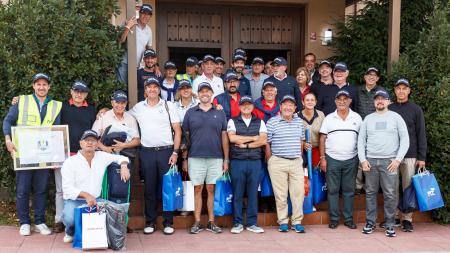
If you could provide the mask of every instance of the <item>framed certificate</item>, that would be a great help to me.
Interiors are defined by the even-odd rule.
[[[66,125],[55,125],[53,126],[26,126],[12,127],[12,140],[17,150],[13,157],[15,170],[45,169],[52,168],[60,168],[65,160],[69,157],[70,153],[68,126]]]

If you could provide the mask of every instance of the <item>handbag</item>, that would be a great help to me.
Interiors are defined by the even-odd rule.
[[[439,208],[444,206],[444,203],[439,186],[436,179],[434,175],[424,168],[418,170],[418,174],[414,175],[412,179],[420,211],[422,212],[431,210]]]
[[[263,166],[263,175],[260,186],[261,188],[261,197],[265,197],[274,196],[274,194],[271,182],[269,173],[267,169],[267,166]]]
[[[319,167],[317,167],[313,169],[312,181],[313,189],[312,194],[313,192],[313,204],[318,204],[322,202],[327,200],[327,187],[325,174],[321,171]]]
[[[179,173],[176,165],[172,165],[168,171],[163,177],[162,193],[163,201],[163,211],[174,211],[178,209],[183,207],[183,186],[180,173]]]
[[[182,208],[178,209],[180,211],[194,211],[195,207],[194,198],[194,186],[190,180],[186,180],[186,178],[184,178],[183,182],[182,180],[183,190],[183,204]]]
[[[214,199],[214,215],[218,216],[222,216],[229,215],[233,214],[233,194],[231,182],[231,178],[228,172],[225,172],[216,182],[215,192]]]
[[[125,242],[127,231],[127,215],[129,207],[129,203],[121,204],[117,204],[113,202],[109,202],[105,205],[106,215],[106,222],[107,232],[108,246],[115,251],[120,250],[125,246]]]
[[[107,178],[108,180],[107,185],[108,189],[107,191],[108,195],[106,199],[114,202],[119,204],[122,203],[128,203],[130,196],[130,179],[126,181],[127,182],[122,181],[120,173],[121,168],[119,164],[115,163],[111,163],[107,168]]]
[[[86,205],[78,206],[74,211],[74,221],[75,231],[73,241],[72,248],[83,249],[104,249],[108,247],[106,225],[106,215],[104,207],[105,203],[98,203],[98,205],[90,207]]]
[[[415,191],[413,184],[410,184],[403,192],[402,196],[399,198],[398,209],[403,213],[409,213],[418,210],[418,204]]]

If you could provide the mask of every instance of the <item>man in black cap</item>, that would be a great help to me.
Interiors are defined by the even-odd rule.
[[[301,95],[300,90],[297,85],[296,79],[286,73],[287,67],[287,62],[285,58],[281,57],[276,57],[272,63],[274,70],[274,74],[265,80],[270,81],[276,85],[277,91],[277,97],[278,103],[285,95],[289,95],[295,98],[296,102],[296,110],[300,111],[302,110]]]
[[[234,71],[237,75],[239,79],[240,84],[239,87],[239,93],[243,96],[251,96],[251,94],[250,83],[248,79],[244,77],[245,62],[246,58],[244,55],[240,54],[236,54],[233,56],[232,65],[232,71]]]
[[[236,73],[232,72],[228,72],[225,76],[225,85],[226,91],[219,95],[214,98],[213,103],[219,109],[223,109],[228,120],[233,117],[239,116],[240,112],[239,105],[239,101],[241,97],[239,90],[240,84],[239,79]]]
[[[164,65],[165,72],[164,77],[164,78],[161,82],[161,98],[167,101],[174,102],[175,100],[175,95],[178,88],[179,82],[175,77],[177,72],[177,67],[174,62],[170,61],[167,61]]]
[[[414,176],[416,167],[424,169],[425,165],[427,146],[425,123],[424,115],[421,107],[409,100],[409,96],[411,92],[410,84],[408,80],[402,78],[397,81],[394,87],[394,90],[396,98],[395,102],[389,105],[389,109],[401,115],[407,126],[410,145],[405,157],[400,164],[399,168],[402,180],[402,189],[405,190],[411,183],[412,176]],[[402,227],[403,231],[408,232],[413,232],[412,217],[412,212],[409,213],[401,213]]]
[[[226,63],[222,56],[218,56],[215,58],[216,66],[214,73],[216,76],[221,78],[224,79],[224,68]]]
[[[230,147],[231,167],[231,177],[233,184],[233,227],[230,232],[238,234],[243,231],[243,217],[242,213],[244,193],[247,192],[246,225],[246,230],[256,233],[262,233],[265,231],[257,225],[258,195],[258,188],[260,181],[262,170],[262,163],[263,151],[262,147],[266,145],[267,141],[267,130],[264,122],[252,114],[254,107],[252,98],[248,96],[242,96],[239,102],[240,116],[232,118],[228,121],[227,130],[231,145]]]
[[[187,59],[185,63],[186,67],[186,73],[184,74],[177,74],[176,77],[179,81],[184,79],[189,81],[191,84],[191,86],[196,78],[197,78],[198,74],[198,66],[199,62],[197,58],[193,56],[192,56],[188,58]]]
[[[264,61],[262,57],[257,57],[253,58],[251,66],[252,70],[251,72],[245,75],[245,77],[249,80],[252,97],[254,101],[261,97],[262,93],[261,92],[264,81],[264,80],[268,78],[269,76],[264,73],[263,74],[264,68]]]
[[[138,97],[138,101],[140,101],[144,100],[144,83],[148,78],[153,77],[159,78],[161,77],[161,73],[158,66],[157,60],[158,60],[156,51],[152,49],[147,49],[144,53],[143,58],[145,63],[144,67],[137,70],[137,79]]]
[[[136,62],[137,68],[140,68],[141,63],[144,52],[146,49],[150,49],[152,46],[152,32],[151,28],[147,25],[150,20],[152,16],[153,10],[152,6],[148,4],[143,4],[140,8],[139,13],[139,17],[137,18],[133,16],[126,23],[125,28],[119,40],[119,43],[122,44],[126,42],[129,33],[132,32],[132,28],[136,25]],[[128,83],[128,62],[127,53],[126,51],[117,70],[117,77],[120,82],[124,83]]]

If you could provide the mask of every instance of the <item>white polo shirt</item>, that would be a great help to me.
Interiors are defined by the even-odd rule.
[[[195,94],[197,94],[198,86],[201,83],[206,82],[210,84],[214,92],[213,97],[214,98],[219,95],[223,93],[224,93],[224,86],[223,81],[221,78],[214,75],[212,79],[209,79],[204,73],[200,76],[199,76],[194,80],[192,89]]]
[[[147,147],[156,147],[173,145],[173,139],[169,119],[169,114],[170,116],[171,123],[180,123],[180,119],[176,108],[172,102],[167,102],[169,113],[167,111],[165,105],[165,100],[159,99],[159,103],[154,106],[150,106],[147,102],[147,100],[142,101],[137,104],[129,111],[136,119],[139,124],[141,132],[141,145]]]
[[[350,159],[357,155],[357,142],[359,130],[362,122],[360,115],[349,109],[349,114],[345,120],[338,116],[337,111],[334,112],[326,116],[322,123],[322,125],[319,132],[322,134],[326,134],[325,153],[333,159],[342,161]]]
[[[149,25],[145,25],[143,29],[139,26],[141,25],[136,25],[136,30],[135,28],[136,34],[136,56],[137,68],[139,68],[142,60],[143,55],[147,47],[151,47],[152,45],[152,31]],[[127,52],[123,57],[122,62],[127,63],[128,61],[127,56]]]

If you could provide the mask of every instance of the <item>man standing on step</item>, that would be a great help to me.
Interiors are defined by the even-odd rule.
[[[394,89],[396,100],[395,102],[389,105],[389,109],[401,115],[406,124],[408,130],[410,146],[407,152],[399,167],[402,180],[402,189],[405,190],[411,183],[412,176],[415,174],[416,167],[420,168],[424,168],[427,148],[427,144],[424,115],[422,109],[417,105],[409,100],[409,96],[411,92],[409,81],[405,79],[399,79],[396,83]],[[412,218],[413,212],[409,213],[401,213],[403,231],[408,232],[413,232]]]
[[[355,188],[356,175],[358,167],[357,146],[358,133],[362,120],[360,116],[349,108],[352,101],[350,93],[346,90],[339,90],[335,96],[336,110],[325,117],[320,130],[320,143],[319,147],[320,153],[320,166],[322,171],[326,172],[326,179],[328,190],[328,200],[330,220],[329,229],[336,229],[339,223],[339,192],[342,191],[344,203],[343,213],[344,219],[344,225],[351,229],[356,229],[356,225],[353,220],[353,215]]]
[[[377,197],[380,185],[382,189],[384,198],[384,215],[386,222],[386,227],[385,234],[389,237],[395,237],[396,235],[394,228],[395,222],[395,217],[398,201],[398,189],[399,185],[398,168],[408,150],[409,144],[409,139],[407,127],[405,122],[399,114],[388,110],[388,106],[390,102],[389,95],[385,90],[378,90],[374,96],[374,100],[376,111],[365,118],[360,130],[358,138],[358,156],[362,166],[366,180],[366,224],[361,233],[371,234],[375,228],[377,213]]]

